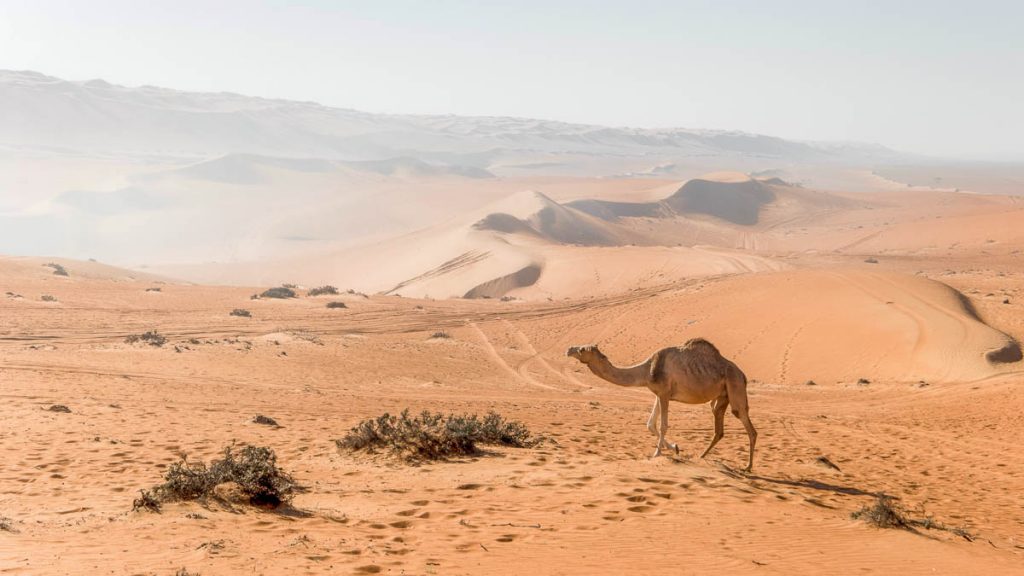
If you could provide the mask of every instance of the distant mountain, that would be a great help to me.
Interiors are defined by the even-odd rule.
[[[895,160],[901,155],[881,146],[865,144],[801,142],[748,133],[700,130],[618,128],[522,118],[396,115],[374,114],[304,102],[260,98],[228,93],[193,93],[149,86],[123,87],[100,80],[68,81],[29,71],[0,71],[0,147],[121,156],[153,156],[165,158],[211,158],[228,154],[251,154],[290,158],[323,158],[348,161],[379,161],[400,157],[495,172],[536,171],[612,175],[617,170],[641,172],[688,159],[721,158],[734,167],[738,158],[765,163],[862,163]],[[619,159],[593,164],[594,158]]]

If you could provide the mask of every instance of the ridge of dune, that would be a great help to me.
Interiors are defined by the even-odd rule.
[[[702,287],[662,295],[658,302],[638,304],[632,315],[603,327],[603,332],[618,334],[607,347],[635,359],[646,351],[700,336],[711,338],[729,356],[738,358],[751,379],[767,382],[802,383],[806,381],[855,383],[862,378],[902,382],[947,382],[979,380],[1007,371],[1022,357],[1018,341],[984,322],[964,294],[937,280],[900,273],[840,268],[823,270],[795,270],[727,277]]]
[[[484,209],[487,214],[471,226],[475,229],[509,234],[524,233],[553,242],[565,244],[594,245],[615,245],[625,241],[624,234],[598,219],[558,203],[542,193],[535,191],[525,191],[510,196]]]
[[[110,265],[94,261],[87,261],[58,257],[33,257],[0,255],[0,281],[9,282],[30,280],[35,281],[50,281],[54,279],[72,281],[78,279],[151,282],[155,281],[168,282],[178,282],[165,276]],[[56,275],[50,264],[56,264],[64,267],[68,276]]]

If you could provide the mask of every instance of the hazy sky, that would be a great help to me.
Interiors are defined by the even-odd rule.
[[[1024,159],[1024,1],[650,1],[417,0],[311,1],[206,1],[0,0],[0,68],[34,70],[72,80],[99,78],[125,85],[151,84],[184,90],[221,91],[304,100],[367,111],[522,116],[612,125],[736,129],[798,139],[870,141],[907,151],[975,158]]]

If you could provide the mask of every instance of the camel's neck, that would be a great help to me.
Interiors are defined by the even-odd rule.
[[[592,372],[599,377],[614,384],[622,386],[634,387],[647,386],[650,381],[650,373],[649,360],[635,366],[624,368],[613,366],[607,358],[602,356],[601,358],[594,359],[587,365]]]

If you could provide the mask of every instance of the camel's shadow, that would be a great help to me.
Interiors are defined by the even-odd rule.
[[[828,483],[813,479],[803,478],[796,480],[784,478],[775,478],[746,472],[732,467],[722,462],[717,462],[719,469],[728,476],[737,479],[760,481],[766,483],[797,488],[805,488],[815,490],[831,492],[838,495],[857,496],[870,496],[877,497],[884,494],[880,492],[867,491],[859,488]]]

